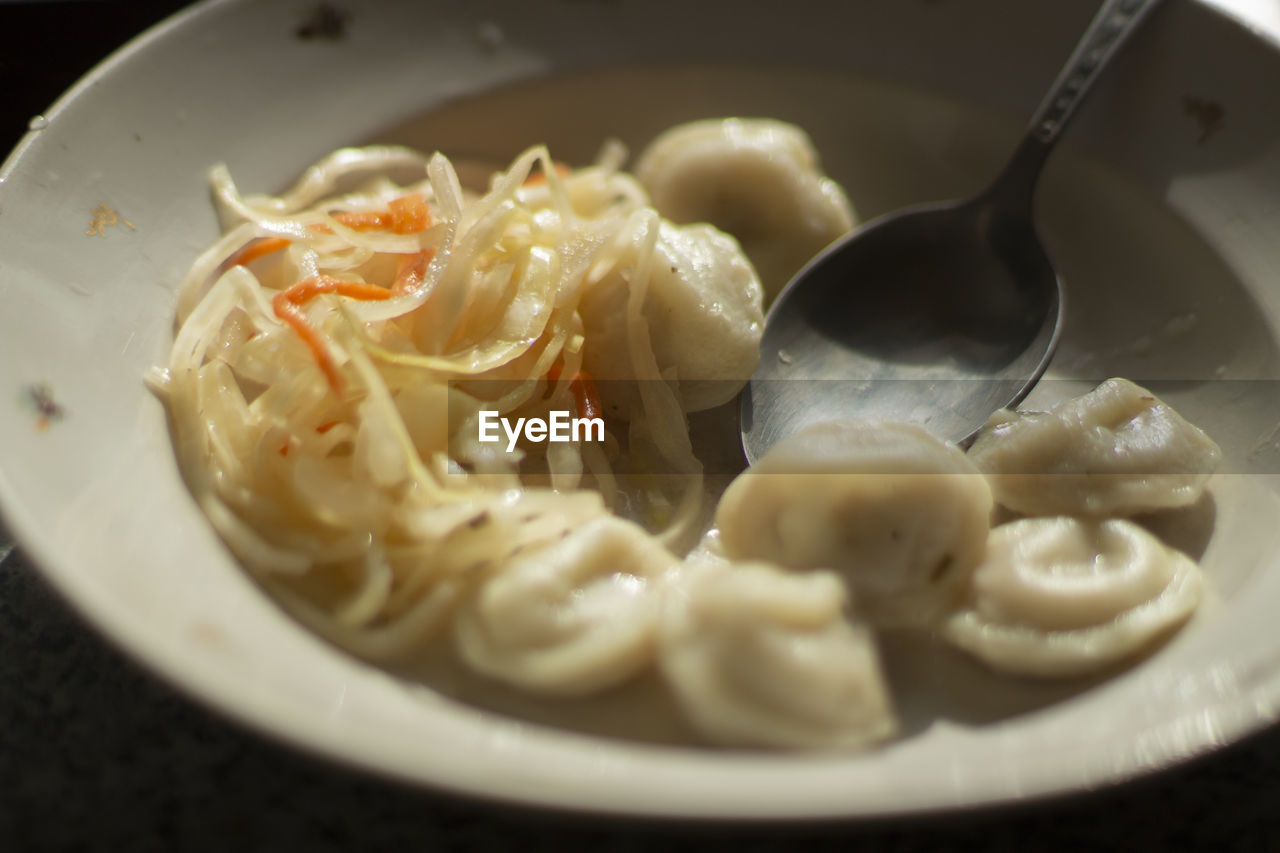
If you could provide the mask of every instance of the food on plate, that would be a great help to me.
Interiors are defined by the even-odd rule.
[[[985,557],[974,572],[968,601],[945,621],[942,635],[996,669],[1031,676],[1076,676],[1103,669],[1140,651],[1188,619],[1201,597],[1201,570],[1189,557],[1159,541],[1143,528],[1126,519],[1084,520],[1067,517],[1036,517],[1011,521],[992,530]]]
[[[167,369],[153,378],[169,405],[180,464],[198,503],[230,547],[271,589],[342,645],[381,657],[403,657],[449,623],[447,600],[516,553],[552,544],[567,530],[608,514],[606,503],[619,497],[606,441],[527,444],[509,453],[501,442],[483,442],[478,425],[484,412],[511,418],[544,418],[554,409],[599,418],[599,394],[581,364],[588,340],[577,309],[589,271],[603,277],[614,263],[641,264],[641,253],[623,236],[657,232],[660,221],[636,186],[607,160],[562,176],[544,148],[529,149],[481,195],[463,191],[447,159],[394,148],[342,150],[308,170],[296,187],[278,198],[241,195],[221,166],[211,176],[229,231],[195,262],[179,294],[179,326]],[[674,381],[651,383],[647,428],[657,447],[679,453],[689,441]],[[638,362],[653,362],[643,327],[634,339]],[[422,176],[406,186],[384,176],[396,170]],[[542,473],[541,486],[521,480],[524,467]]]
[[[986,480],[958,448],[939,440],[920,426],[867,420],[817,424],[781,441],[727,488],[715,515],[725,554],[732,559],[763,560],[794,569],[830,568],[848,577],[859,605],[868,618],[882,625],[930,624],[951,604],[982,555],[990,523],[992,499]]]
[[[856,747],[882,740],[896,732],[896,724],[870,630],[850,622],[843,611],[847,594],[841,580],[830,572],[790,573],[764,563],[742,563],[689,571],[682,583],[670,590],[661,623],[661,668],[679,703],[698,730],[712,742],[733,746]]]
[[[1109,379],[1083,396],[1066,401],[1045,412],[994,412],[968,452],[975,465],[989,476],[998,503],[1022,515],[1065,515],[1122,516],[1189,505],[1197,501],[1222,455],[1217,443],[1149,391],[1126,379]]]
[[[678,560],[633,522],[603,516],[567,533],[560,541],[492,566],[460,606],[455,623],[455,638],[461,657],[478,672],[533,691],[565,695],[583,695],[623,682],[653,662],[661,585],[675,570]]]
[[[677,126],[660,135],[641,152],[634,172],[660,214],[678,223],[708,222],[737,238],[759,274],[767,305],[812,256],[854,228],[855,212],[843,189],[820,171],[818,155],[808,135],[800,128],[773,119],[742,119],[698,121]]]
[[[732,399],[756,365],[762,323],[760,283],[735,240],[707,225],[676,226],[660,217],[635,179],[619,169],[626,151],[609,144],[596,163],[571,170],[539,146],[522,153],[482,191],[464,190],[447,158],[388,147],[342,150],[311,167],[295,187],[278,197],[242,195],[223,166],[211,178],[226,232],[192,267],[178,295],[178,328],[168,365],[151,377],[170,410],[178,458],[196,501],[234,553],[298,616],[341,645],[371,659],[395,663],[447,645],[477,675],[554,697],[598,692],[654,666],[658,589],[680,561],[666,545],[698,519],[704,497],[699,463],[691,451],[685,412]],[[487,440],[483,426],[555,422],[557,411],[600,426],[555,442],[514,428],[510,442]],[[662,477],[679,480],[680,494],[664,495]]]
[[[819,425],[784,441],[727,487],[707,529],[715,492],[694,452],[688,414],[731,402],[758,363],[763,294],[853,222],[843,191],[817,172],[813,147],[800,129],[772,121],[732,119],[673,128],[648,147],[633,178],[620,144],[606,145],[595,163],[573,169],[533,146],[481,188],[463,188],[448,158],[389,146],[340,150],[312,167],[281,196],[242,195],[221,165],[211,175],[225,234],[195,261],[178,294],[177,330],[167,365],[150,376],[171,417],[176,456],[196,502],[234,554],[300,619],[352,653],[390,665],[444,655],[468,677],[539,702],[590,702],[615,688],[652,685],[707,743],[763,747],[856,748],[888,738],[897,729],[871,626],[937,631],[1002,670],[1043,675],[1084,673],[1136,651],[1187,618],[1200,580],[1194,564],[1125,521],[1018,521],[990,531],[993,497],[1021,512],[1120,514],[1186,504],[1199,494],[1220,452],[1207,437],[1134,385],[1118,380],[1041,416],[999,413],[968,455],[917,426],[864,420]],[[1054,474],[1049,480],[1020,481],[1028,466]]]
[[[762,295],[756,274],[733,238],[706,224],[678,226],[662,220],[656,229],[638,230],[619,239],[630,240],[622,259],[597,279],[589,275],[579,308],[588,345],[584,347],[583,366],[597,382],[606,412],[628,420],[633,411],[642,410],[631,341],[645,332],[631,327],[643,321],[658,375],[676,378],[678,398],[685,411],[701,411],[733,400],[759,361],[759,345],[763,330]],[[634,285],[629,270],[637,269],[641,257],[651,267],[637,277],[645,281],[643,289]],[[629,311],[629,301],[637,300],[639,310]]]

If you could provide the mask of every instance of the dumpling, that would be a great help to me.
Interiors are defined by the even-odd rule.
[[[756,368],[763,325],[761,290],[756,274],[733,238],[707,225],[677,226],[660,219],[642,310],[659,372],[678,382],[678,396],[685,411],[705,410],[733,399]],[[647,235],[639,230],[619,260],[598,280],[590,283],[579,306],[586,338],[582,365],[596,381],[607,414],[628,419],[638,400],[633,381],[637,375],[627,335],[627,301]]]
[[[1145,389],[1125,379],[1110,379],[1085,395],[1060,404],[1047,412],[1019,413],[1007,410],[996,411],[970,448],[969,457],[978,468],[989,475],[997,503],[1023,515],[1125,515],[1195,504],[1222,456],[1218,444]]]
[[[985,558],[974,573],[969,601],[945,622],[942,635],[999,671],[1038,676],[1075,676],[1099,670],[1136,652],[1186,621],[1201,598],[1200,568],[1186,555],[1165,545],[1140,526],[1123,519],[1095,521],[1058,517],[1021,519],[993,529]]]
[[[678,223],[707,222],[736,236],[761,277],[767,305],[800,268],[824,247],[854,228],[854,211],[840,186],[819,172],[817,155],[808,136],[799,127],[775,120],[730,118],[698,121],[674,127],[657,137],[638,157],[635,173],[660,214]]]
[[[732,559],[763,560],[794,569],[825,568],[841,572],[852,583],[858,603],[872,620],[885,625],[927,624],[951,606],[984,550],[993,502],[987,482],[957,447],[944,443],[916,425],[865,420],[815,424],[776,444],[758,463],[738,477],[725,492],[715,515],[724,552]]]
[[[846,591],[838,577],[826,572],[791,574],[764,564],[746,563],[691,572],[683,582],[670,588],[662,619],[660,667],[678,702],[691,723],[707,740],[724,745],[816,748],[861,746],[892,736],[896,725],[870,632],[847,622],[842,614]]]
[[[510,559],[460,604],[455,623],[455,637],[460,657],[476,671],[519,687],[548,694],[583,695],[624,682],[653,661],[659,597],[657,588],[676,564],[676,559],[635,524],[612,517],[601,517],[582,526],[554,544]]]

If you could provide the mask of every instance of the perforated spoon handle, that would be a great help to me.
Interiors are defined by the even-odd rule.
[[[1096,80],[1121,47],[1162,0],[1106,0],[1096,14],[1061,71],[1030,120],[1025,136],[988,196],[1028,208],[1040,170],[1053,146]]]

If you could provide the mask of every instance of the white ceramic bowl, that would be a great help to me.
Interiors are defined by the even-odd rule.
[[[279,189],[320,154],[351,143],[384,138],[497,161],[538,140],[569,161],[586,159],[609,134],[636,144],[680,119],[728,114],[774,115],[805,125],[864,215],[975,190],[991,176],[1096,5],[1088,0],[757,4],[676,0],[527,3],[352,2],[343,39],[298,39],[301,5],[235,0],[198,6],[126,46],[59,101],[0,171],[0,389],[18,403],[0,408],[0,498],[9,527],[50,579],[103,634],[189,694],[245,724],[322,755],[410,782],[518,802],[618,813],[756,818],[903,814],[999,803],[1098,787],[1179,762],[1271,723],[1280,711],[1280,636],[1272,613],[1280,595],[1278,396],[1266,392],[1280,365],[1280,21],[1254,32],[1209,4],[1170,0],[1104,80],[1049,166],[1039,201],[1044,237],[1068,284],[1067,329],[1054,374],[1081,384],[1116,374],[1159,383],[1171,400],[1222,442],[1230,459],[1208,505],[1166,521],[1166,534],[1201,555],[1214,593],[1190,626],[1150,658],[1100,682],[1055,688],[996,678],[959,659],[893,642],[888,650],[907,735],[885,748],[854,756],[729,753],[601,739],[520,721],[458,704],[337,652],[284,615],[233,562],[188,497],[172,457],[162,406],[143,389],[142,373],[163,359],[170,340],[175,282],[217,230],[203,175],[221,159],[248,191]],[[43,429],[29,389],[44,385],[59,410]],[[1046,385],[1041,398],[1063,393],[1070,383]]]

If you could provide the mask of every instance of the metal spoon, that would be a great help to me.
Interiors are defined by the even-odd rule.
[[[967,444],[993,410],[1020,402],[1043,373],[1058,341],[1062,283],[1037,237],[1032,218],[1032,200],[1041,168],[1066,124],[1098,75],[1160,0],[1106,0],[1034,116],[1012,159],[990,188],[971,200],[917,206],[875,220],[818,254],[783,290],[767,315],[759,366],[742,395],[740,427],[746,458],[752,463],[777,441],[815,422],[866,416],[921,423],[941,438]]]

